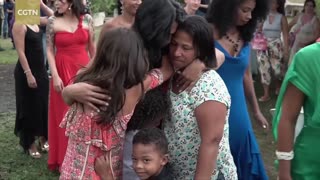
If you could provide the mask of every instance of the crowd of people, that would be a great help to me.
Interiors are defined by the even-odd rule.
[[[24,151],[33,158],[41,158],[41,153],[48,152],[48,169],[59,171],[61,180],[76,179],[128,180],[149,179],[182,179],[249,180],[269,180],[252,126],[247,104],[251,107],[253,118],[266,130],[270,126],[260,109],[258,101],[264,102],[271,99],[270,84],[275,83],[275,93],[278,97],[272,126],[277,146],[278,180],[316,180],[320,178],[318,154],[320,146],[316,145],[320,116],[319,86],[320,62],[317,58],[320,51],[320,44],[314,42],[320,35],[319,21],[315,13],[315,0],[306,0],[303,11],[288,24],[284,9],[285,0],[213,0],[209,1],[185,0],[183,5],[173,0],[119,0],[121,14],[104,23],[96,44],[93,19],[90,13],[90,3],[84,0],[40,1],[41,25],[15,24],[13,16],[11,37],[19,57],[15,70],[16,120],[14,132],[19,138]],[[261,98],[256,98],[250,67],[250,53],[256,51],[264,94]],[[304,125],[297,139],[294,134],[297,118],[302,107],[304,111]],[[14,0],[6,0],[4,13],[14,12]],[[51,77],[47,76],[49,68]]]

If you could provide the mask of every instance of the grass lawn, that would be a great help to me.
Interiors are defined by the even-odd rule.
[[[0,47],[4,48],[5,49],[4,51],[0,51],[0,64],[15,64],[17,62],[18,58],[17,54],[15,49],[12,48],[13,46],[10,38],[6,38],[8,39],[0,39]]]
[[[19,141],[17,137],[13,133],[15,117],[15,114],[11,113],[4,113],[0,115],[0,150],[1,148],[0,155],[0,179],[7,180],[7,179],[18,180],[51,180],[58,179],[58,173],[54,173],[47,170],[47,154],[42,154],[44,158],[38,159],[33,159],[29,156],[24,153],[22,149],[19,145]]]
[[[43,154],[42,159],[33,159],[29,156],[23,153],[22,149],[19,145],[19,139],[13,134],[15,118],[15,114],[11,112],[0,113],[0,180],[4,179],[21,180],[21,179],[25,180],[45,180],[58,179],[58,174],[47,170],[47,154]],[[272,136],[271,131],[263,131],[253,119],[252,121],[253,127],[261,150],[267,172],[269,176],[270,180],[276,180],[276,172],[273,167],[273,163],[275,158],[274,153],[275,147]],[[0,45],[7,50],[5,51],[0,51],[0,64],[15,64],[18,58],[15,50],[12,50],[12,45],[10,40],[6,40],[0,39]],[[269,121],[271,126],[271,117],[269,110],[275,105],[275,97],[273,97],[271,101],[260,104],[261,109],[263,113]],[[257,97],[261,97],[262,91],[261,86],[259,82],[255,82]],[[97,38],[101,28],[97,27],[96,34]]]

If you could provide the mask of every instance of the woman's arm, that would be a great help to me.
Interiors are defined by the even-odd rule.
[[[306,45],[308,45],[314,43],[317,39],[318,37],[319,39],[320,33],[320,23],[318,17],[316,17],[315,22],[312,24],[314,24],[313,29],[313,35],[314,35],[309,41]]]
[[[70,105],[74,103],[74,101],[76,101],[86,105],[96,110],[96,111],[100,111],[99,110],[98,106],[108,106],[108,100],[109,102],[110,98],[108,95],[108,91],[105,90],[97,86],[94,86],[87,83],[81,82],[69,85],[64,88],[62,92],[62,96],[66,104]]]
[[[40,0],[40,8],[46,16],[42,17],[40,17],[40,25],[45,26],[47,25],[48,21],[48,17],[50,17],[54,15],[54,11],[51,9],[45,4],[44,4],[42,0]]]
[[[246,71],[244,75],[244,82],[243,80],[244,85],[245,95],[248,102],[252,109],[254,114],[254,118],[260,123],[263,128],[268,128],[269,125],[267,121],[263,115],[262,114],[259,107],[254,89],[251,72],[250,71],[250,66],[249,66]]]
[[[92,17],[88,14],[85,15],[85,20],[89,30],[89,33],[88,48],[91,60],[94,58],[96,51],[95,39],[94,26]]]
[[[300,15],[299,14],[297,15],[292,19],[288,25],[288,29],[290,33],[291,28],[296,24],[298,20]]]
[[[94,167],[95,171],[101,179],[102,180],[114,180],[114,179],[110,165],[109,159],[103,155],[104,156],[97,157],[95,161]]]
[[[158,86],[167,80],[171,77],[173,73],[173,69],[171,63],[170,65],[169,60],[167,56],[163,56],[162,60],[162,64],[161,68],[151,70],[150,73],[143,82],[144,87],[144,91],[146,92],[149,90]],[[153,83],[156,82],[155,84]],[[139,86],[138,84],[137,86]],[[159,71],[161,72],[158,72]]]
[[[25,25],[14,23],[12,31],[13,31],[14,38],[14,42],[16,46],[16,50],[18,54],[19,58],[19,60],[24,71],[25,72],[29,70],[30,70],[30,68],[27,59],[25,55],[25,35],[27,30],[26,25]]]
[[[55,48],[54,42],[54,38],[55,34],[54,27],[55,18],[56,17],[52,16],[48,19],[48,22],[46,30],[46,38],[47,52],[47,56],[50,68],[51,73],[52,75],[53,83],[55,91],[60,92],[62,90],[64,86],[62,80],[61,80],[56,67],[55,58],[55,52],[54,48]]]
[[[319,19],[317,16],[315,22],[314,27],[314,31],[313,29],[314,32],[315,37],[314,35],[315,39],[316,40],[320,35],[320,24]]]
[[[219,145],[223,135],[225,120],[226,122],[227,109],[226,105],[216,101],[207,101],[198,106],[195,110],[195,116],[197,120],[201,138],[201,142],[198,154],[197,164],[196,169],[195,180],[210,179],[213,171],[216,167],[217,157],[219,150]]]
[[[40,0],[40,8],[47,17],[50,17],[54,15],[54,11],[51,9],[45,4],[44,4],[42,0]]]
[[[281,27],[283,38],[284,51],[284,55],[285,61],[288,61],[289,55],[289,40],[288,36],[289,37],[288,33],[289,33],[287,18],[284,16],[282,16],[281,23]]]
[[[14,23],[12,31],[14,36],[13,37],[17,52],[19,57],[19,61],[27,78],[28,86],[31,88],[36,88],[37,86],[36,80],[35,79],[33,75],[27,60],[25,53],[25,35],[27,30],[26,25],[18,24]]]
[[[296,87],[293,84],[289,83],[286,91],[284,95],[284,98],[282,106],[282,112],[278,128],[278,136],[277,151],[282,152],[289,152],[293,150],[294,138],[295,127],[297,119],[304,101],[304,94]],[[291,180],[291,161],[289,160],[279,160],[279,180]]]

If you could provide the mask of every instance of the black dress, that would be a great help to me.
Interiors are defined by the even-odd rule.
[[[25,54],[30,68],[33,75],[36,80],[37,88],[30,88],[28,85],[26,75],[19,61],[17,63],[14,72],[15,84],[16,106],[16,120],[14,132],[20,139],[20,144],[25,150],[29,150],[30,146],[34,141],[36,136],[43,136],[47,139],[48,129],[48,102],[49,82],[47,72],[45,68],[44,61],[43,49],[42,44],[42,34],[41,29],[39,32],[35,32],[27,26],[27,31],[25,37]]]

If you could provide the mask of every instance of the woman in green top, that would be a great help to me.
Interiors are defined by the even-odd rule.
[[[278,142],[276,155],[279,161],[279,180],[320,180],[320,139],[320,77],[320,43],[316,43],[299,51],[296,55],[293,62],[290,66],[280,91],[279,97],[276,104],[276,113],[273,120],[273,131],[275,138]],[[294,134],[297,118],[300,112],[302,106],[304,109],[304,125],[295,142],[294,141]]]

